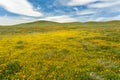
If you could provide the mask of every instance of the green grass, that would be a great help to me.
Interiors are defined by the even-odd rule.
[[[89,22],[83,23],[79,22],[67,23],[58,23],[46,21],[37,21],[39,22],[27,23],[22,24],[11,26],[0,26],[0,34],[13,34],[11,35],[16,34],[20,34],[18,33],[23,34],[29,33],[40,32],[45,32],[52,31],[61,30],[76,29],[82,29],[84,30],[89,29],[100,28],[100,29],[104,28],[108,28],[112,27],[110,28],[116,27],[118,26],[119,28],[120,22],[118,21],[103,22]]]

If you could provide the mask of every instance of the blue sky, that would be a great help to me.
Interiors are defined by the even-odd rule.
[[[120,0],[0,0],[0,25],[11,25],[23,23],[27,22],[31,22],[41,20],[53,21],[58,22],[62,22],[60,23],[67,22],[71,22],[78,21],[82,22],[91,21],[105,21],[116,20],[120,20]]]

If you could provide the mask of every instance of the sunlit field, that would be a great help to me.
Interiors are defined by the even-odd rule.
[[[71,23],[61,24],[49,22],[44,22],[44,21],[40,23],[40,22],[25,24],[13,26],[0,27],[0,80],[120,80],[120,22],[115,21],[111,22],[99,23],[94,22],[84,23]]]

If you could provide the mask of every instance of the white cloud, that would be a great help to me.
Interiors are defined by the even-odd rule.
[[[48,17],[40,19],[38,20],[44,20],[57,22],[63,23],[66,22],[74,22],[78,20],[69,16],[63,15],[61,16],[56,16]]]
[[[31,16],[42,16],[42,13],[39,12],[34,10],[32,5],[27,1],[29,0],[0,0],[0,6],[1,6],[8,11],[14,13],[22,15]]]
[[[84,15],[95,14],[97,12],[93,10],[84,10],[82,11],[76,11],[76,15]]]
[[[95,21],[105,21],[116,20],[120,20],[120,15],[116,15],[118,16],[110,17],[104,17],[96,18]]]
[[[68,3],[69,6],[74,6],[81,5],[85,5],[99,0],[70,0]]]
[[[93,4],[88,5],[89,8],[102,8],[109,7],[113,6],[120,5],[120,1],[118,0],[109,0],[111,1],[105,0],[104,1],[100,0],[103,2],[99,3]]]
[[[82,22],[95,21],[101,22],[106,21],[119,20],[120,20],[120,15],[116,15],[118,16],[108,17],[101,17],[97,16],[96,18],[96,16],[92,17],[88,16],[82,16],[78,17],[78,19],[81,23]]]
[[[75,6],[88,5],[89,8],[100,8],[109,7],[117,5],[120,5],[120,0],[67,0],[69,1],[65,0],[67,1],[59,1],[60,3],[68,6]],[[97,1],[98,1],[100,2],[97,3],[93,3]]]
[[[23,23],[36,21],[36,19],[25,17],[13,17],[4,16],[0,17],[0,25],[12,25],[19,24]]]
[[[73,22],[78,21],[76,19],[72,18],[69,16],[64,15],[62,16],[58,16],[46,17],[38,19],[27,17],[21,17],[23,16],[17,17],[12,17],[4,16],[0,17],[0,25],[12,25],[24,23],[37,21],[42,20],[50,21],[63,23],[66,22]]]

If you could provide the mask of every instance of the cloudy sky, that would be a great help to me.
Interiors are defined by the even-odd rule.
[[[78,21],[82,22],[91,21],[105,21],[116,20],[120,20],[120,0],[0,0],[0,25],[12,25],[22,23],[35,21],[39,20],[43,20],[59,22],[71,22]]]

